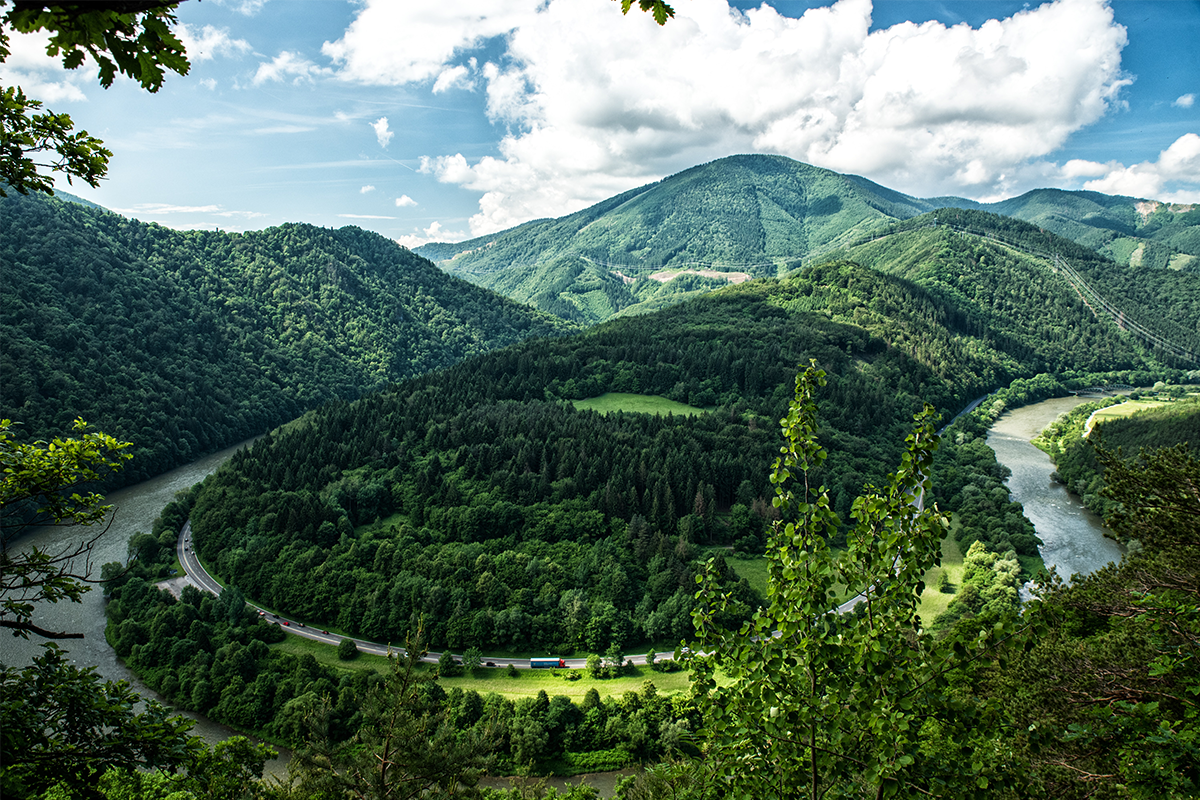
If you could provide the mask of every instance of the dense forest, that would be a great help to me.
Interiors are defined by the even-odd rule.
[[[1108,257],[1121,264],[1153,270],[1169,268],[1195,273],[1200,272],[1200,210],[1193,205],[1167,203],[1084,191],[1072,192],[1054,189],[1038,189],[1012,199],[981,206],[991,212],[1023,220],[1077,242]]]
[[[1193,275],[1166,270],[1150,271],[1121,267],[1085,247],[1016,219],[971,210],[945,209],[896,224],[834,254],[917,283],[931,291],[939,291],[963,311],[988,306],[1001,325],[1007,325],[1019,339],[1011,343],[1028,351],[1028,342],[1036,338],[1062,339],[1066,329],[1074,336],[1086,336],[1088,331],[1113,324],[1111,318],[1101,317],[1080,302],[1078,293],[1062,276],[1055,275],[1044,255],[1064,257],[1095,291],[1118,308],[1125,319],[1139,322],[1147,329],[1195,353],[1200,353],[1200,283]],[[1088,365],[1078,363],[1075,368],[1097,368],[1109,354],[1102,353]],[[1195,359],[1178,360],[1178,366],[1191,370],[1200,365]],[[1072,307],[1093,318],[1086,323]],[[1017,297],[1032,291],[1037,298]],[[1049,366],[1048,371],[1060,371],[1063,367]]]
[[[1200,463],[1178,448],[1149,454],[1140,462],[1116,460],[1110,496],[1122,510],[1112,521],[1121,536],[1135,535],[1141,545],[1121,563],[1067,585],[1059,581],[1043,587],[1039,601],[1019,615],[1008,605],[987,604],[934,633],[909,632],[947,660],[907,665],[928,682],[920,695],[901,694],[895,717],[880,717],[872,708],[846,707],[884,725],[914,723],[900,740],[881,740],[871,728],[839,727],[818,763],[783,755],[804,755],[806,739],[779,740],[773,753],[753,744],[771,730],[775,714],[755,714],[748,703],[778,703],[780,719],[797,707],[793,696],[716,694],[700,672],[691,693],[664,698],[651,687],[604,700],[591,690],[581,703],[544,694],[518,701],[441,688],[400,661],[391,676],[333,671],[268,647],[281,633],[249,615],[236,589],[212,599],[188,589],[178,601],[149,584],[170,559],[170,543],[201,488],[178,500],[140,541],[142,560],[110,585],[113,644],[163,693],[220,719],[299,744],[297,762],[286,785],[249,784],[254,796],[296,800],[344,793],[367,785],[359,759],[377,759],[394,747],[408,756],[396,769],[396,781],[431,781],[444,772],[437,761],[456,763],[455,778],[472,782],[480,771],[582,769],[667,760],[622,783],[618,798],[713,798],[727,796],[731,781],[759,796],[781,778],[798,788],[814,778],[858,797],[863,784],[882,781],[944,797],[1188,798],[1200,785],[1195,754],[1197,667],[1186,651],[1196,637],[1197,507],[1194,489]],[[1063,387],[1050,377],[1016,383],[950,428],[942,449],[961,449],[1004,408],[1055,394]],[[845,638],[878,640],[884,619],[904,612],[891,605],[830,620]],[[821,678],[829,690],[880,693],[876,677],[829,669]],[[702,594],[710,604],[705,619],[730,601],[709,571]],[[771,673],[776,688],[809,677],[790,660]],[[824,647],[794,657],[831,664],[841,657]],[[776,644],[773,636],[741,643],[747,654]],[[935,471],[961,468],[965,460],[951,455]],[[722,722],[730,713],[742,722],[732,736]],[[800,579],[774,576],[773,593]],[[569,792],[571,798],[594,798],[593,789]],[[863,762],[877,764],[883,775],[863,771]],[[155,553],[156,536],[169,546]]]
[[[122,480],[138,481],[274,427],[329,399],[351,398],[527,337],[555,335],[568,329],[561,322],[444,275],[430,263],[382,237],[353,227],[331,230],[296,224],[245,234],[176,231],[64,200],[13,195],[0,200],[0,261],[5,265],[0,318],[0,416],[18,421],[25,436],[46,437],[63,432],[77,416],[135,445],[136,458]]]
[[[671,759],[621,788],[623,797],[716,797],[738,781],[783,774],[769,757],[788,710],[723,705],[702,671],[690,693],[663,698],[650,683],[621,697],[511,699],[443,689],[411,663],[394,663],[392,675],[337,670],[272,647],[283,633],[246,612],[245,598],[296,618],[379,641],[498,652],[606,653],[615,673],[621,656],[755,623],[789,579],[776,565],[767,596],[740,579],[717,552],[799,553],[779,536],[807,513],[825,520],[817,549],[851,553],[870,529],[889,542],[912,505],[914,473],[938,507],[923,524],[951,532],[968,565],[950,612],[935,625],[859,611],[839,617],[804,611],[796,624],[840,629],[859,655],[914,647],[913,656],[822,670],[821,679],[850,698],[862,672],[914,677],[920,700],[895,706],[896,737],[856,733],[821,745],[845,749],[846,796],[881,778],[878,762],[922,794],[1070,797],[1187,797],[1196,794],[1196,561],[1195,454],[1181,445],[1130,460],[1097,452],[1063,422],[1059,472],[1138,543],[1130,560],[1069,586],[1049,580],[1036,611],[1017,616],[1014,585],[1038,567],[1037,538],[983,437],[1002,410],[1094,384],[1194,380],[1194,364],[1168,361],[1094,311],[1028,250],[1062,254],[1134,319],[1193,348],[1200,344],[1200,295],[1183,259],[1193,218],[1163,205],[1134,217],[1117,201],[1104,206],[1131,226],[1114,230],[1143,249],[1127,268],[1035,226],[973,208],[937,210],[864,181],[760,156],[715,161],[736,197],[714,191],[709,164],[570,217],[575,243],[527,275],[495,274],[506,293],[532,288],[537,307],[581,322],[627,314],[584,331],[443,275],[429,262],[372,233],[291,225],[255,233],[175,232],[78,204],[22,197],[0,200],[0,256],[5,262],[2,408],[33,437],[57,433],[77,415],[134,444],[133,481],[242,438],[272,430],[164,511],[151,532],[133,537],[130,565],[105,565],[110,640],[119,657],[174,704],[298,747],[298,783],[270,788],[244,777],[238,791],[294,799],[342,794],[377,746],[409,746],[416,771],[436,762],[497,771],[579,771]],[[796,419],[790,390],[797,366],[811,361],[827,373],[807,453],[822,453],[804,473],[826,500],[797,511],[781,499],[779,419]],[[1126,449],[1196,441],[1194,401],[1102,426],[1101,441]],[[217,599],[189,589],[176,599],[153,586],[172,565],[176,536],[190,515],[200,556],[229,587]],[[693,274],[659,285],[642,273],[617,276],[607,264],[659,265],[760,253],[759,279],[736,285]],[[609,392],[660,395],[702,412],[683,416],[580,410],[573,403]],[[498,236],[487,252],[518,264],[562,232],[563,220],[525,225],[534,240]],[[4,702],[20,705],[19,688],[40,670],[67,669],[52,653],[24,677],[4,668]],[[1000,386],[935,444],[924,403],[946,418]],[[1087,206],[1072,197],[1027,196],[1029,213]],[[886,580],[843,585],[883,593],[902,582],[894,559],[886,560]],[[749,721],[723,762],[726,715]],[[783,679],[825,644],[771,663]],[[1123,240],[1072,229],[1077,240],[1116,252]],[[800,246],[827,256],[801,268],[785,254]],[[776,638],[761,636],[729,651],[744,656]],[[897,620],[902,637],[871,638]],[[707,226],[678,209],[711,211]],[[905,442],[916,414],[925,432]],[[95,774],[79,790],[95,797]]]
[[[318,664],[311,655],[299,657],[268,646],[286,638],[280,627],[257,618],[236,589],[227,589],[217,598],[186,587],[178,599],[153,585],[173,559],[173,548],[160,546],[186,518],[191,498],[184,496],[168,506],[152,530],[131,542],[137,558],[129,569],[113,563],[105,569],[115,577],[105,585],[110,639],[118,655],[156,691],[177,706],[193,710],[240,730],[260,734],[302,748],[312,735],[310,718],[324,707],[324,734],[332,744],[347,742],[369,722],[367,699],[385,680],[373,670],[347,671]],[[497,695],[454,689],[448,692],[437,682],[424,686],[424,699],[446,721],[454,737],[465,739],[487,735],[493,770],[500,775],[526,769],[542,775],[551,770],[582,771],[619,768],[627,764],[657,760],[685,745],[680,740],[699,722],[696,708],[683,696],[661,697],[649,681],[637,692],[603,698],[592,688],[578,704],[561,695],[550,699],[545,692],[519,701]]]
[[[214,571],[262,604],[381,641],[396,641],[423,619],[432,646],[591,651],[655,641],[676,641],[690,633],[695,546],[725,543],[755,551],[772,516],[764,469],[776,447],[771,423],[786,409],[785,387],[795,364],[814,357],[831,373],[823,400],[830,456],[820,476],[830,486],[835,511],[847,515],[854,495],[895,459],[909,417],[926,400],[951,413],[998,384],[1075,364],[1122,367],[1121,380],[1145,382],[1163,371],[1139,348],[1066,297],[1054,327],[1030,330],[1016,322],[1051,295],[994,291],[972,304],[843,261],[804,271],[786,280],[762,280],[723,290],[649,316],[610,321],[574,338],[530,341],[358,401],[331,404],[266,437],[205,482],[192,518],[199,552]],[[609,391],[655,394],[714,410],[701,416],[657,417],[576,411],[567,401]],[[998,529],[967,526],[963,546],[982,537],[995,549],[1036,557],[1036,540],[1017,509]],[[954,480],[989,470],[967,458]],[[716,512],[730,511],[731,525],[714,524]],[[738,614],[755,605],[743,588]],[[949,480],[948,499],[964,492]],[[991,511],[1009,514],[1007,498]],[[994,495],[1000,475],[985,487]]]

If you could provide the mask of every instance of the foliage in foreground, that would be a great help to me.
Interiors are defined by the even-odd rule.
[[[266,760],[275,756],[265,745],[254,745],[242,737],[234,737],[210,750],[201,739],[188,733],[193,723],[156,702],[139,696],[126,681],[103,681],[92,667],[81,669],[67,662],[66,653],[49,644],[42,655],[35,657],[32,665],[21,670],[0,666],[0,716],[4,721],[0,733],[0,796],[17,798],[45,796],[49,798],[142,798],[167,795],[152,793],[159,788],[193,793],[179,797],[249,797]],[[165,770],[152,777],[142,770]]]
[[[85,535],[78,545],[69,546],[57,552],[47,552],[35,547],[24,549],[15,547],[15,538],[32,525],[90,526],[102,522],[112,507],[103,504],[103,496],[88,490],[96,480],[120,469],[131,456],[126,450],[130,445],[103,433],[87,431],[87,424],[77,418],[73,427],[80,436],[25,444],[14,441],[10,420],[2,419],[0,427],[0,626],[25,639],[32,633],[45,638],[81,638],[83,634],[45,629],[32,622],[36,603],[66,600],[78,603],[86,590],[92,545],[107,528]]]
[[[701,739],[712,776],[726,797],[884,797],[920,794],[979,796],[1008,781],[1002,754],[979,749],[997,721],[988,702],[968,702],[952,691],[952,674],[962,663],[994,649],[1012,633],[1004,623],[976,636],[953,635],[939,639],[921,629],[916,611],[926,571],[938,564],[947,522],[936,510],[923,508],[937,441],[930,408],[919,414],[899,467],[883,490],[872,488],[854,501],[845,550],[837,554],[826,545],[842,524],[824,487],[813,486],[812,473],[826,455],[817,438],[815,391],[825,377],[814,365],[797,377],[795,399],[782,423],[787,442],[771,476],[781,514],[768,549],[771,565],[767,605],[737,631],[724,630],[713,621],[725,598],[712,585],[701,586],[695,648],[706,655],[693,657],[694,689],[706,720]],[[862,590],[854,613],[837,613],[832,590],[838,581]],[[733,680],[726,686],[716,680],[718,670]]]
[[[161,87],[167,69],[186,76],[190,66],[182,42],[171,28],[176,22],[173,4],[113,3],[84,6],[43,8],[43,4],[17,3],[0,11],[0,65],[10,56],[9,33],[48,33],[47,56],[60,57],[64,69],[78,69],[89,57],[98,67],[98,81],[108,89],[118,73],[131,78],[151,94]],[[32,191],[53,194],[53,179],[46,171],[61,173],[71,182],[75,176],[95,187],[106,174],[111,151],[85,131],[74,132],[70,115],[41,110],[43,102],[26,96],[20,86],[0,87],[0,175],[0,197],[6,197],[5,185],[24,195]]]

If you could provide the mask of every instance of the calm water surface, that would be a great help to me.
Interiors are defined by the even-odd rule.
[[[1054,468],[1049,456],[1029,443],[1043,428],[1073,408],[1094,398],[1067,397],[1053,399],[1004,413],[988,433],[987,442],[995,452],[999,462],[1013,471],[1007,485],[1013,498],[1020,502],[1042,541],[1041,554],[1047,567],[1054,566],[1064,579],[1077,574],[1088,575],[1111,562],[1120,562],[1123,551],[1118,543],[1106,537],[1103,523],[1062,485],[1050,479],[1050,475]]]
[[[111,527],[98,541],[92,556],[92,574],[98,576],[102,564],[113,561],[125,562],[129,540],[136,532],[150,532],[154,520],[178,492],[186,490],[212,472],[246,443],[242,443],[144,482],[110,493],[105,500],[116,508]],[[35,622],[48,629],[84,633],[83,640],[60,640],[57,646],[68,652],[70,661],[79,667],[96,666],[98,674],[109,680],[126,680],[141,694],[165,702],[122,664],[104,638],[105,619],[102,589],[97,586],[83,595],[81,603],[44,604],[35,616]],[[78,544],[80,529],[43,527],[18,540],[19,550],[35,546],[53,553]],[[28,641],[0,632],[0,662],[15,667],[26,667],[41,651],[43,642],[35,636]],[[210,745],[236,734],[233,730],[191,712],[180,713],[196,722],[191,732],[204,738]],[[286,755],[267,764],[267,772],[278,775],[286,766]]]

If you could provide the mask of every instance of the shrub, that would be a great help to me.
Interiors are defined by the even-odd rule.
[[[461,675],[463,671],[461,665],[454,659],[453,654],[449,651],[444,651],[440,656],[438,662],[438,675],[441,677],[453,677]]]

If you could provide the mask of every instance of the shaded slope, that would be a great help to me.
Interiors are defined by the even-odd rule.
[[[885,231],[837,252],[838,256],[908,279],[946,297],[960,313],[985,314],[995,330],[1008,332],[1012,338],[1002,349],[1011,354],[1039,352],[1047,356],[1059,354],[1041,362],[1040,371],[1055,372],[1072,369],[1100,370],[1147,346],[1147,341],[1118,330],[1119,323],[1099,309],[1092,310],[1065,276],[1055,274],[1054,263],[1041,255],[1062,256],[1092,289],[1121,311],[1121,324],[1132,329],[1134,322],[1159,336],[1200,354],[1200,281],[1190,274],[1167,270],[1147,270],[1121,266],[1087,248],[1020,220],[968,209],[942,209],[934,213],[895,224]],[[1097,346],[1075,350],[1074,341],[1096,339]],[[1118,351],[1100,341],[1125,341]],[[1182,368],[1196,368],[1193,359],[1176,363]]]
[[[123,474],[129,482],[159,472],[277,425],[330,398],[349,398],[524,338],[563,332],[563,323],[453,278],[386,238],[354,228],[329,230],[294,224],[252,233],[179,232],[134,221],[100,209],[39,197],[0,199],[0,260],[4,265],[0,327],[0,415],[20,421],[25,435],[42,438],[64,430],[77,415],[136,446],[137,458]]]

